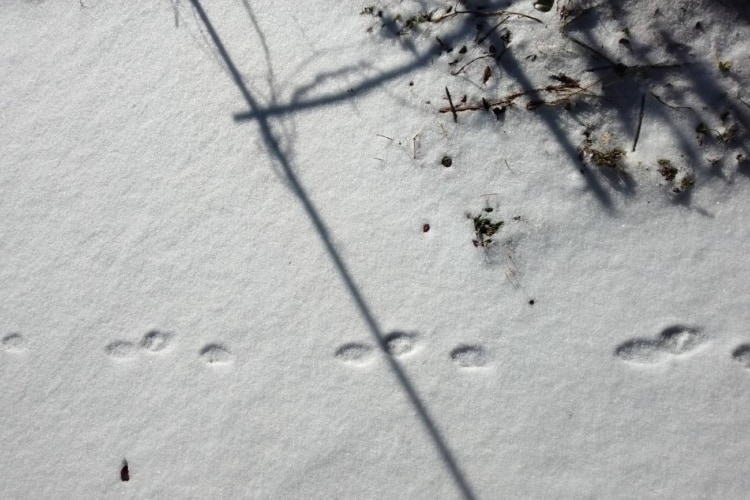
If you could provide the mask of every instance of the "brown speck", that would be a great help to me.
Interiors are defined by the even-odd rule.
[[[129,469],[128,465],[127,460],[123,460],[122,465],[121,472],[120,470],[121,481],[125,482],[129,481],[130,478],[129,473]]]
[[[430,228],[430,225],[427,223],[425,223],[422,228],[424,233],[429,232]]]
[[[452,161],[451,157],[448,156],[444,156],[441,161],[441,164],[445,167],[447,168],[452,166]]]

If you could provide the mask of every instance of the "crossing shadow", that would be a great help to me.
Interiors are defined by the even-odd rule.
[[[240,119],[253,119],[257,125],[268,155],[278,164],[292,190],[303,207],[346,288],[367,326],[376,344],[383,353],[389,367],[417,414],[424,428],[431,439],[462,497],[470,500],[476,497],[463,471],[430,412],[408,376],[394,357],[389,354],[385,335],[346,265],[333,242],[328,228],[297,177],[292,163],[272,125],[272,119],[286,113],[292,113],[306,108],[328,104],[344,99],[345,95],[334,95],[305,102],[283,105],[276,104],[272,101],[267,107],[262,107],[247,87],[240,73],[225,47],[199,0],[191,0],[191,4],[207,31],[220,57],[249,108],[249,112],[239,116]],[[395,75],[407,72],[425,62],[428,58],[417,57],[413,64],[359,85],[361,90],[374,88]],[[245,6],[257,27],[249,4],[244,2]],[[267,47],[262,43],[267,54]]]

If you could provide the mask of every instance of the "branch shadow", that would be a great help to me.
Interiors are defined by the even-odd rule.
[[[394,357],[390,355],[386,337],[333,243],[328,229],[311,200],[297,178],[292,163],[282,147],[279,139],[273,129],[271,121],[273,117],[347,99],[350,93],[333,94],[320,98],[284,105],[279,105],[272,101],[270,106],[262,108],[246,86],[241,75],[210,21],[199,0],[190,0],[238,89],[251,111],[236,119],[252,119],[256,121],[268,153],[280,166],[290,187],[299,200],[319,235],[321,241],[339,273],[340,277],[366,323],[376,344],[384,354],[390,368],[418,415],[462,497],[468,499],[476,498],[454,455],[410,379]],[[360,86],[361,91],[372,89],[388,79],[405,73],[429,61],[429,56],[419,56],[413,63],[368,82],[363,82]],[[251,12],[249,5],[245,2],[246,9]],[[255,26],[255,18],[251,17]]]
[[[563,149],[572,166],[578,166],[586,181],[589,191],[607,213],[614,214],[614,209],[612,199],[592,170],[587,164],[581,161],[579,146],[573,143],[564,129],[564,125],[559,114],[556,110],[543,106],[534,112],[538,116],[551,134]],[[498,68],[506,75],[510,76],[526,94],[530,102],[544,102],[544,100],[524,71],[519,60],[515,57],[512,50],[507,50],[509,45],[502,35],[486,17],[479,17],[476,21],[477,30],[486,34],[481,38],[493,47],[501,47],[499,54],[494,60]],[[627,187],[628,192],[633,187]]]
[[[587,70],[603,75],[603,91],[606,101],[612,104],[623,124],[634,115],[638,96],[647,104],[641,116],[643,122],[659,123],[674,141],[689,177],[687,184],[672,186],[671,199],[673,203],[691,208],[707,216],[706,211],[692,204],[692,178],[708,181],[718,179],[731,184],[732,177],[725,174],[718,159],[709,160],[710,154],[724,155],[733,147],[742,147],[748,138],[750,115],[729,95],[728,86],[720,82],[718,69],[695,55],[691,45],[678,42],[674,34],[679,26],[682,31],[683,39],[696,46],[705,45],[704,31],[702,11],[684,9],[653,9],[647,32],[661,43],[656,44],[639,39],[646,33],[634,34],[628,30],[627,14],[614,3],[602,2],[585,8],[578,2],[573,8],[577,17],[566,25],[565,36],[579,46],[583,56],[587,56],[591,65],[600,64]],[[747,23],[748,11],[738,12],[740,2],[729,1],[716,3],[717,12],[740,23]],[[705,123],[716,123],[720,116],[722,121],[713,127],[719,128],[722,124],[727,130],[736,125],[737,133],[729,140],[718,140],[719,131],[699,132],[701,128],[708,129]],[[601,23],[607,6],[611,9],[611,20],[620,27],[599,36],[594,32]],[[691,107],[680,103],[690,99],[698,102],[699,106]],[[656,60],[653,54],[663,50],[662,60]],[[675,105],[669,104],[669,100],[678,101]]]
[[[377,12],[381,35],[396,40],[399,47],[412,57],[406,63],[361,80],[345,89],[316,94],[315,89],[321,84],[374,68],[366,64],[341,67],[320,73],[309,82],[296,88],[287,101],[280,101],[274,90],[275,82],[269,49],[248,1],[242,2],[260,39],[268,69],[267,80],[270,96],[266,105],[249,91],[198,0],[190,0],[227,70],[248,105],[248,111],[233,114],[235,122],[256,121],[270,158],[275,159],[290,187],[303,206],[377,344],[425,427],[461,494],[466,498],[475,498],[471,488],[446,442],[410,380],[395,359],[389,355],[385,337],[354,280],[331,240],[328,228],[296,176],[290,151],[286,151],[275,128],[283,117],[350,100],[355,95],[363,95],[380,88],[386,83],[433,63],[441,54],[451,52],[462,43],[494,47],[498,52],[493,59],[501,73],[513,79],[530,103],[545,101],[524,69],[522,60],[498,28],[497,19],[486,15],[487,11],[506,8],[509,2],[488,1],[482,6],[469,0],[459,0],[452,8],[472,11],[455,19],[450,30],[438,37],[429,49],[421,50],[404,32],[403,23],[390,13]],[[632,131],[634,152],[642,119],[657,119],[668,127],[684,157],[693,165],[701,165],[701,153],[691,131],[678,122],[676,113],[690,113],[693,120],[700,121],[700,110],[668,106],[653,91],[655,85],[667,85],[669,78],[678,75],[691,81],[693,89],[712,112],[720,113],[716,97],[723,89],[706,68],[682,59],[678,45],[670,38],[667,26],[661,32],[662,39],[675,47],[676,60],[661,64],[652,60],[647,50],[614,51],[602,49],[603,42],[596,30],[602,19],[604,6],[609,6],[616,20],[616,3],[599,2],[593,5],[589,6],[568,24],[569,33],[563,34],[575,45],[578,56],[590,65],[590,71],[602,78],[602,95],[597,97],[609,104],[622,128]],[[618,171],[597,168],[582,160],[581,144],[573,140],[560,109],[543,105],[532,111],[562,149],[570,164],[583,172],[587,190],[605,212],[615,215],[612,193],[628,196],[634,195],[637,187],[633,178]],[[742,1],[716,0],[742,23],[750,17]],[[691,191],[686,190],[671,197],[675,203],[691,206]],[[745,126],[750,121],[742,109],[734,105],[732,111]],[[429,2],[418,1],[423,10],[428,13]],[[498,123],[503,124],[502,115],[495,109]],[[568,115],[578,122],[575,109]],[[619,44],[626,48],[630,42]]]

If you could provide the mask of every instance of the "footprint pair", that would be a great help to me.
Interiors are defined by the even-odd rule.
[[[156,353],[165,350],[171,342],[173,335],[170,333],[154,330],[145,334],[138,345],[129,341],[119,340],[112,342],[105,347],[105,353],[114,358],[118,358],[122,359],[132,357],[136,354],[139,348],[150,353]]]
[[[638,338],[627,341],[616,348],[615,355],[626,361],[643,364],[649,364],[658,363],[675,356],[680,356],[693,351],[706,341],[706,338],[698,329],[681,325],[674,325],[663,330],[655,339],[649,338]]]
[[[626,361],[642,364],[651,364],[660,362],[671,357],[678,357],[693,351],[706,341],[706,337],[698,329],[680,325],[676,325],[663,330],[656,339],[640,338],[627,341],[616,348],[615,355]],[[745,343],[737,346],[732,352],[732,358],[746,369],[750,371],[750,343]]]
[[[400,357],[412,352],[417,346],[419,342],[419,337],[416,333],[400,332],[391,332],[383,338],[383,349],[389,356]],[[484,348],[478,345],[459,345],[449,353],[450,359],[460,367],[483,367],[489,362]],[[335,357],[342,362],[350,364],[366,364],[374,357],[376,350],[374,346],[363,343],[348,343],[339,347],[335,353]]]

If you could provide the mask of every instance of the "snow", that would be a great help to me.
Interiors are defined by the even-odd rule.
[[[426,1],[260,3],[244,0],[132,2],[27,0],[8,3],[0,23],[0,152],[0,490],[5,498],[743,498],[749,495],[750,335],[747,198],[750,185],[749,15],[743,2],[698,0],[672,3],[559,1],[548,14],[534,10],[532,1],[495,2],[491,6],[542,20],[513,15],[487,35],[502,18],[462,14],[396,34],[415,15],[470,7]],[[533,89],[497,112],[461,108]],[[596,166],[596,156],[618,147],[626,154],[616,166]],[[661,159],[678,169],[672,181],[661,172]],[[565,84],[562,74],[580,83],[559,92],[544,89]],[[604,58],[629,67],[620,76]],[[561,8],[572,13],[561,33]],[[556,105],[526,109],[535,99]],[[445,88],[458,112],[453,120]],[[485,39],[477,45],[477,22]]]

